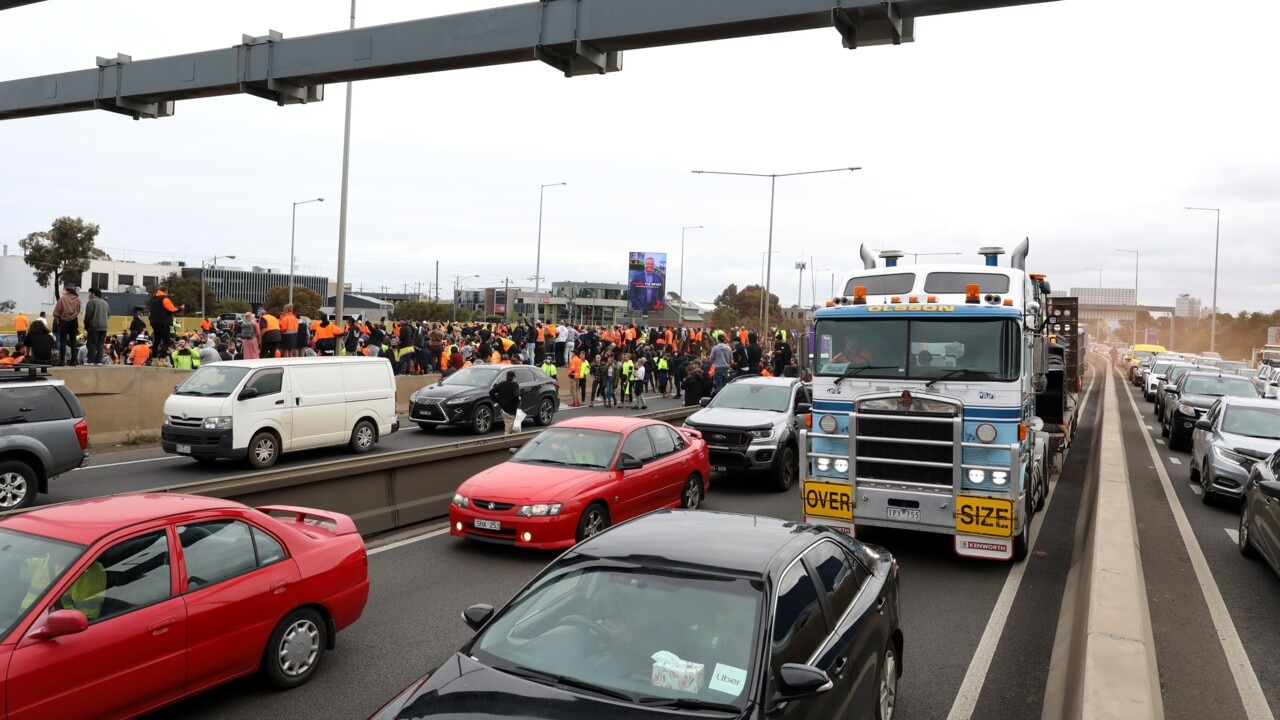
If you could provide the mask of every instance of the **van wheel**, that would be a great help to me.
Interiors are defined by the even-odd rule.
[[[471,424],[473,432],[480,435],[486,434],[491,430],[493,423],[493,410],[488,404],[480,403],[476,407],[473,413]]]
[[[290,689],[306,683],[320,665],[325,652],[327,627],[323,619],[316,611],[309,608],[302,608],[285,617],[275,628],[264,651],[262,662],[262,671],[270,683],[281,689]]]
[[[13,510],[26,507],[34,503],[38,486],[38,478],[34,470],[27,464],[16,460],[0,461],[0,510]]]
[[[267,469],[276,463],[280,452],[279,441],[275,435],[269,431],[263,430],[253,436],[249,444],[248,461],[251,466],[256,469]]]
[[[368,420],[362,420],[357,423],[353,429],[349,443],[350,450],[357,454],[363,454],[369,452],[373,447],[377,440],[377,428]]]
[[[554,401],[550,398],[543,398],[539,403],[537,415],[534,419],[536,424],[540,426],[550,425],[554,417]]]

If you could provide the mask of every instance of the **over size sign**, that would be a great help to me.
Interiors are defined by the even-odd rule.
[[[854,506],[853,488],[850,484],[808,480],[803,483],[802,492],[804,507],[804,514],[808,517],[815,517],[852,522]]]

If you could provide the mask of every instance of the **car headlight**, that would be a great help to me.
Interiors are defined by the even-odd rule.
[[[771,427],[764,429],[752,429],[748,431],[752,438],[757,439],[768,439],[773,437],[774,433],[774,429]]]
[[[471,399],[466,397],[458,397],[447,400],[445,404],[450,405],[458,405],[466,403],[471,401]]]
[[[1223,460],[1234,463],[1250,466],[1255,462],[1255,458],[1243,455],[1218,445],[1212,445],[1213,453]]]
[[[527,517],[556,516],[560,514],[563,505],[559,503],[540,503],[542,504],[527,505],[519,507],[516,511],[516,515]]]
[[[419,398],[419,392],[415,392],[410,395],[409,400],[412,404],[418,402]]]
[[[208,417],[204,419],[202,427],[207,430],[228,429],[232,427],[232,416],[218,416],[216,417]]]
[[[451,504],[460,508],[469,508],[469,502],[468,498],[460,493],[455,493]]]
[[[1197,411],[1195,407],[1188,404],[1180,403],[1177,409],[1179,413],[1192,416],[1196,415]]]
[[[827,471],[831,466],[831,460],[828,458],[816,458],[816,466],[819,471]]]
[[[985,479],[985,472],[980,469],[970,469],[967,474],[968,481],[973,484],[981,484]]]

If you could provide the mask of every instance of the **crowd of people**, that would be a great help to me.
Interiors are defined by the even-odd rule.
[[[775,330],[769,349],[762,347],[758,334],[746,328],[706,329],[683,326],[581,325],[524,320],[510,323],[446,323],[419,321],[370,321],[358,316],[340,323],[320,313],[317,320],[299,317],[288,304],[278,315],[267,310],[245,313],[232,324],[203,317],[198,330],[184,331],[176,318],[186,307],[174,304],[163,286],[149,299],[148,308],[132,317],[127,332],[107,335],[108,308],[98,288],[91,288],[83,311],[75,288],[67,288],[48,319],[43,312],[32,321],[20,313],[15,317],[16,347],[0,349],[1,364],[169,366],[183,370],[227,360],[355,354],[388,358],[398,375],[449,374],[473,364],[531,364],[554,376],[563,367],[569,379],[572,405],[646,408],[646,394],[683,399],[689,406],[718,391],[732,376],[746,374],[798,376],[800,372],[791,335]],[[83,313],[84,331],[78,325]]]

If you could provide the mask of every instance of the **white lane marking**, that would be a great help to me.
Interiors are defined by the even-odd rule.
[[[1177,465],[1181,465],[1181,461],[1178,458],[1174,457],[1169,457],[1168,459],[1171,464]]]
[[[1166,442],[1162,439],[1156,439],[1155,442],[1160,445],[1164,445],[1165,443]]]
[[[1013,564],[999,595],[948,715],[948,720],[970,720],[973,714],[998,644],[1023,577],[1030,562],[1039,533],[1055,492],[1058,480],[1050,482],[1049,492],[1042,510],[1034,516],[1029,539],[1028,556],[1024,561]],[[1082,394],[1081,403],[1076,407],[1077,419],[1082,416],[1095,383],[1091,375],[1090,384]]]
[[[1157,450],[1150,438],[1144,436],[1149,453],[1153,461],[1164,492],[1205,599],[1248,718],[1257,720],[1274,718],[1256,675],[1211,572],[1202,549],[1195,536],[1180,501],[1177,497],[1169,477],[1158,457]],[[1130,405],[1135,417],[1141,417],[1136,404],[1130,396]]]
[[[1239,539],[1238,530],[1235,528],[1223,528],[1233,544],[1239,544]]]
[[[1148,424],[1144,426],[1146,427],[1146,429],[1150,431],[1154,431],[1154,427],[1152,425]]]
[[[424,534],[398,541],[366,551],[368,556],[374,555],[445,534],[449,533],[449,527],[446,525],[445,527],[424,533]]]
[[[1189,485],[1190,489],[1195,495],[1200,496],[1203,492],[1202,488],[1198,485]]]
[[[130,465],[134,464],[147,463],[161,461],[182,459],[183,456],[173,455],[167,455],[163,457],[144,459],[99,465],[93,464],[74,469],[77,471],[92,470]]]

